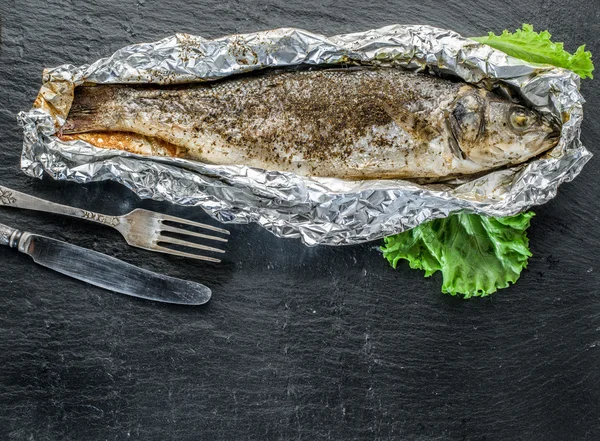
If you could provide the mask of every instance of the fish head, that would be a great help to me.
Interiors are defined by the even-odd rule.
[[[558,122],[524,106],[501,99],[489,92],[481,90],[471,90],[456,100],[449,116],[451,144],[460,150],[460,153],[472,161],[490,168],[509,163],[516,164],[531,158],[557,145],[561,131]]]

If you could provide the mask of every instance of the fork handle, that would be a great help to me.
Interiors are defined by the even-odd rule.
[[[114,227],[118,226],[120,221],[119,217],[105,215],[48,201],[2,186],[0,186],[0,205],[64,215],[82,219]]]

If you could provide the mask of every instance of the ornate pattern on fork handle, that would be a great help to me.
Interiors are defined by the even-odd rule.
[[[102,223],[110,226],[115,227],[120,223],[119,219],[117,217],[104,215],[84,210],[80,210],[82,211],[82,218],[87,219]]]
[[[0,189],[0,201],[3,205],[7,205],[7,206],[15,204],[16,200],[12,195],[12,191],[4,189]]]

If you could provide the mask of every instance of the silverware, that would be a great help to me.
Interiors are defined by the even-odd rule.
[[[149,250],[213,262],[220,262],[220,259],[177,249],[170,248],[164,245],[176,246],[193,249],[189,251],[202,250],[217,253],[224,253],[224,250],[211,246],[204,245],[162,234],[166,232],[221,242],[227,242],[228,238],[200,233],[166,224],[165,222],[195,227],[223,234],[230,235],[227,230],[204,224],[143,209],[136,209],[129,213],[121,216],[110,216],[59,204],[48,201],[16,191],[6,187],[0,186],[0,205],[65,215],[98,223],[112,227],[121,233],[129,245]]]
[[[211,298],[211,290],[204,285],[155,273],[135,266],[101,253],[43,236],[25,232],[0,224],[0,245],[6,245],[32,257],[36,263],[61,273],[96,286],[124,294],[156,301],[189,305],[198,305],[206,303]]]

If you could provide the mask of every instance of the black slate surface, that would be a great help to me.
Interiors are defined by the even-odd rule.
[[[254,225],[233,226],[226,262],[218,266],[127,248],[116,231],[55,216],[1,209],[0,221],[91,248],[153,270],[205,283],[213,288],[213,298],[205,307],[189,308],[152,303],[106,292],[36,266],[25,256],[0,248],[0,440],[168,440],[266,439],[487,440],[600,440],[600,345],[598,163],[595,157],[574,182],[563,186],[556,199],[538,209],[530,230],[532,257],[518,284],[489,298],[463,301],[440,294],[440,276],[427,279],[404,265],[394,272],[377,252],[378,243],[340,248],[306,248],[297,241],[277,239]],[[596,2],[548,0],[474,2],[470,0],[434,1],[321,2],[312,0],[224,1],[185,2],[172,0],[19,1],[3,0],[0,4],[0,183],[52,200],[115,214],[140,206],[199,220],[208,220],[200,210],[141,200],[115,182],[88,186],[27,178],[19,169],[22,134],[15,121],[16,112],[28,109],[40,87],[42,69],[64,63],[85,64],[130,43],[153,41],[178,31],[211,37],[283,26],[296,26],[332,35],[397,23],[421,23],[450,28],[468,36],[533,23],[537,29],[548,29],[572,51],[583,42],[599,57],[600,14]],[[587,101],[581,139],[592,152],[598,152],[600,98],[596,81],[585,80],[581,89]]]

